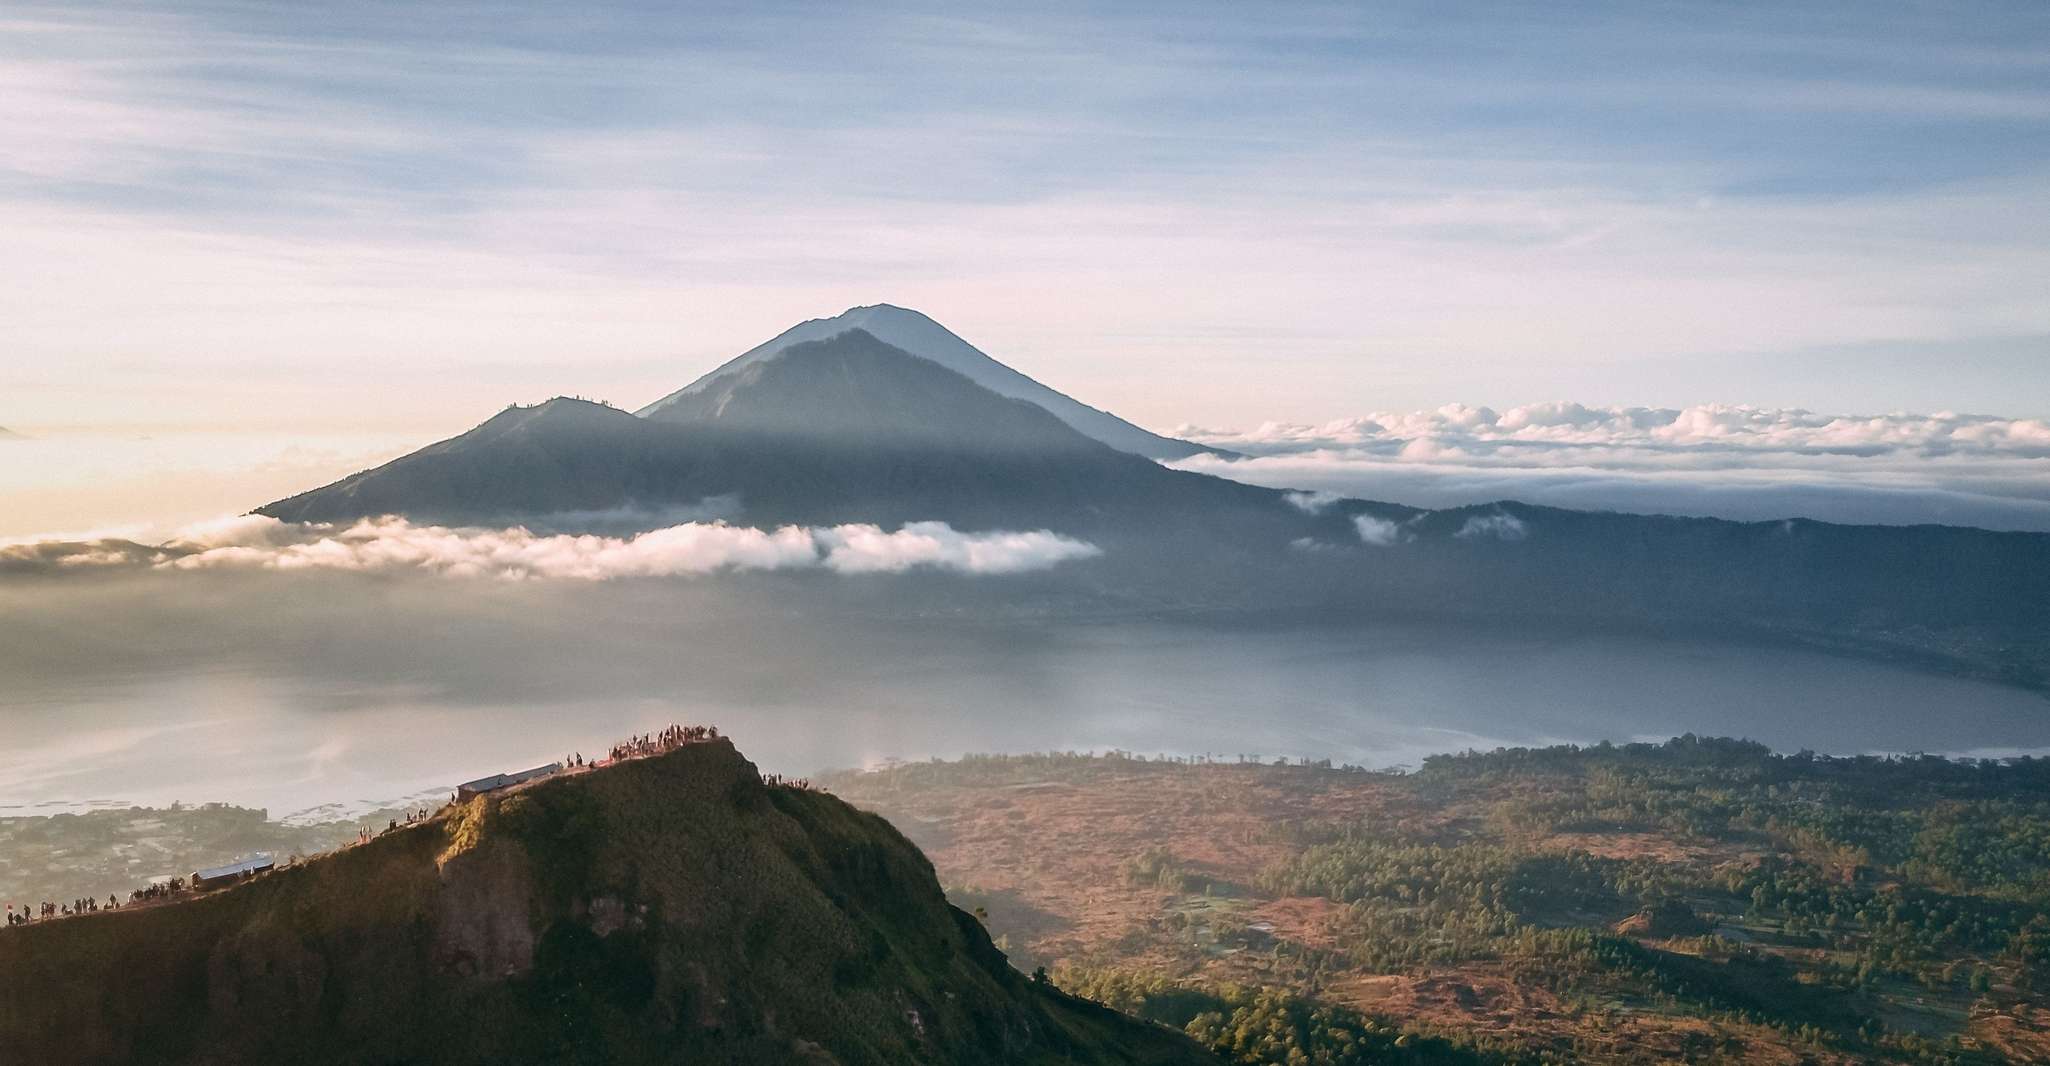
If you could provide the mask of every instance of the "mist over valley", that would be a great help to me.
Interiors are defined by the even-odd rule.
[[[682,709],[723,722],[765,765],[793,773],[986,751],[1115,750],[1407,766],[1434,752],[1701,733],[1743,735],[1785,751],[2002,753],[2050,747],[2042,685],[2050,535],[1954,529],[1654,518],[1498,503],[1436,510],[1230,481],[1245,456],[1156,437],[1030,382],[919,313],[882,305],[799,326],[637,414],[573,398],[507,409],[470,432],[247,514],[144,537],[18,538],[0,548],[0,608],[16,638],[0,649],[14,736],[1,803],[13,809],[226,800],[285,813],[377,808],[449,785],[448,750],[506,767],[550,758]]]

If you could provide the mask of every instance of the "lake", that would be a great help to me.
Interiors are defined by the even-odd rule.
[[[455,781],[552,760],[674,721],[717,724],[765,769],[788,773],[973,752],[1065,749],[1324,758],[1374,767],[1413,765],[1427,753],[1508,745],[1659,739],[1684,732],[1751,737],[1783,750],[2008,754],[2050,748],[2050,700],[2030,692],[1805,651],[1563,633],[1484,631],[1386,623],[1326,626],[1122,619],[903,617],[809,600],[824,579],[551,586],[424,580],[257,577],[11,583],[0,588],[0,811],[31,814],[106,805],[226,801],[304,817],[338,816],[406,798],[443,795]]]

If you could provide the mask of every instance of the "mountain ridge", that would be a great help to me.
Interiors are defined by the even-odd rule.
[[[643,1063],[1057,1063],[1214,1064],[1188,1039],[1062,994],[1013,970],[976,920],[947,903],[928,860],[885,821],[818,792],[769,783],[724,739],[456,802],[426,822],[400,826],[366,843],[189,899],[0,930],[0,1059],[42,1063],[406,1062],[429,1066],[516,1061]]]

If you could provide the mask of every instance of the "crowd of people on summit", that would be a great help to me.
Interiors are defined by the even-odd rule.
[[[655,733],[636,735],[610,749],[608,762],[617,762],[627,759],[663,754],[686,745],[719,739],[717,726],[692,726],[672,725]],[[569,765],[579,767],[586,765],[579,753]]]
[[[685,746],[719,739],[717,726],[687,726],[674,724],[656,732],[636,735],[611,747],[604,762],[588,762],[580,752],[566,757],[562,765],[568,769],[579,769],[668,753]],[[29,904],[6,904],[6,925],[10,927],[38,921],[115,910],[123,905],[115,895],[109,895],[103,906],[95,897],[81,897],[67,904],[46,901],[32,909]],[[185,877],[164,878],[129,893],[129,904],[152,902],[170,898],[188,890]],[[360,827],[355,844],[366,843],[378,836],[432,820],[435,813],[424,808],[407,812],[403,824],[395,817],[381,833],[367,826]],[[809,790],[814,787],[806,778],[788,779],[773,773],[762,778],[769,786]]]
[[[111,911],[121,906],[116,896],[110,894],[103,907],[95,897],[83,897],[66,904],[47,901],[42,902],[32,915],[30,906],[26,903],[20,904],[18,911],[15,904],[6,904],[6,925],[11,926],[28,923],[34,920],[95,913],[103,909]]]
[[[396,817],[389,820],[388,826],[383,831],[374,831],[371,826],[360,826],[355,844],[366,843],[378,836],[394,832],[405,826],[410,826],[428,821],[434,814],[427,809],[421,808],[416,810],[410,810],[405,814],[403,822]]]

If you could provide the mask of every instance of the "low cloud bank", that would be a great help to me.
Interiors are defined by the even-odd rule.
[[[1803,410],[1716,405],[1663,409],[1554,403],[1496,410],[1455,404],[1429,411],[1375,414],[1318,425],[1268,423],[1244,432],[1181,427],[1176,433],[1251,456],[1234,462],[1201,455],[1174,465],[1249,482],[1304,491],[1290,501],[1309,511],[1333,493],[1436,509],[1511,499],[1571,508],[1700,515],[1748,520],[1806,517],[1839,522],[1895,524],[1928,522],[2050,532],[2050,421],[1958,414],[1827,415]]]
[[[344,526],[288,523],[252,514],[189,527],[159,544],[116,538],[0,541],[0,572],[100,569],[415,572],[470,578],[597,580],[702,575],[721,571],[821,569],[843,574],[896,573],[922,568],[973,574],[1005,574],[1039,570],[1101,553],[1094,545],[1047,531],[964,533],[938,522],[914,522],[891,532],[868,524],[765,530],[713,522],[688,522],[627,537],[538,534],[524,528],[468,529],[416,525],[396,516]]]
[[[1520,406],[1503,411],[1454,403],[1429,411],[1383,412],[1316,425],[1267,422],[1249,431],[1210,430],[1184,425],[1175,434],[1254,454],[1374,444],[1423,442],[1418,451],[1440,454],[1439,448],[1527,445],[1678,448],[1705,447],[1775,451],[1806,450],[1865,453],[1915,451],[1932,454],[1969,452],[2050,458],[2050,420],[2005,418],[1944,412],[1935,414],[1831,415],[1802,410],[1711,404],[1683,408],[1591,407],[1569,401]]]

